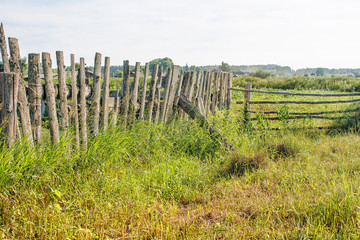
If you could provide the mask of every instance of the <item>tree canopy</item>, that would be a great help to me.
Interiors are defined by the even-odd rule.
[[[154,63],[155,64],[159,64],[159,66],[162,66],[164,70],[167,70],[168,68],[172,68],[174,64],[173,63],[172,59],[171,59],[167,57],[163,58],[158,58],[153,60],[149,62],[150,66],[150,70],[154,69],[153,68]]]
[[[232,72],[232,68],[229,64],[222,61],[221,65],[220,66],[220,70],[226,72]]]

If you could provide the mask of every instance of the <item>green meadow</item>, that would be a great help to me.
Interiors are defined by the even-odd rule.
[[[234,103],[244,100],[244,93],[234,92],[232,109],[209,116],[208,120],[222,135],[229,144],[213,139],[208,133],[208,129],[200,127],[197,121],[180,119],[157,125],[140,121],[133,124],[124,131],[121,127],[112,129],[90,138],[87,151],[73,149],[73,133],[64,134],[59,146],[53,146],[50,142],[48,129],[43,129],[44,141],[31,149],[25,142],[19,142],[10,148],[0,147],[0,235],[2,239],[356,239],[360,238],[360,137],[358,132],[357,113],[337,113],[330,116],[346,117],[340,120],[316,119],[289,119],[290,112],[336,111],[359,107],[355,104],[299,105],[253,105],[251,110],[259,112],[250,114],[257,120],[245,123],[244,118],[244,105]],[[279,77],[264,79],[252,77],[238,77],[233,80],[233,87],[242,88],[245,83],[252,83],[254,89],[320,93],[351,92],[360,90],[360,80],[355,78]],[[357,99],[353,97],[332,98],[273,95],[253,93],[252,100],[288,100],[309,101]],[[268,121],[263,111],[274,111],[280,121]],[[321,130],[315,127],[330,127]],[[112,89],[117,89],[114,81]]]

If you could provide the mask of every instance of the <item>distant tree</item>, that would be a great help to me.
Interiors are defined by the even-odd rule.
[[[161,65],[164,69],[164,71],[168,69],[168,68],[172,68],[174,64],[173,63],[172,59],[171,59],[167,57],[163,58],[158,58],[153,60],[149,62],[150,66],[150,69],[153,69],[153,65],[155,64],[159,64],[160,67]]]
[[[184,71],[189,71],[189,67],[187,63],[186,64],[184,68]]]
[[[323,68],[317,68],[316,73],[314,73],[318,76],[324,76],[325,74],[325,69]]]
[[[117,70],[115,74],[115,77],[122,78],[123,76],[123,72],[121,70]]]
[[[250,76],[257,77],[263,79],[269,78],[272,74],[269,72],[268,72],[261,70],[257,70],[256,72],[252,72],[250,75]]]
[[[229,64],[222,61],[221,65],[220,66],[220,70],[226,72],[232,72],[232,68]]]
[[[202,71],[203,69],[202,68],[198,66],[193,65],[189,67],[188,70],[189,71]]]

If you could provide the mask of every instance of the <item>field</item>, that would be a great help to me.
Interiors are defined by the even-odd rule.
[[[25,143],[18,143],[10,149],[4,147],[0,148],[0,232],[3,239],[356,239],[360,237],[360,201],[359,190],[360,162],[358,125],[350,116],[343,121],[317,120],[290,120],[285,117],[277,123],[267,121],[262,117],[245,126],[242,112],[243,105],[234,105],[233,109],[210,117],[209,121],[220,131],[231,147],[210,138],[207,129],[199,127],[196,121],[180,120],[158,125],[138,122],[125,132],[121,129],[112,129],[91,139],[88,151],[74,150],[71,146],[72,135],[64,137],[56,148],[46,139],[34,148],[27,147]],[[234,87],[243,87],[244,83],[252,82],[254,88],[305,92],[346,92],[359,90],[359,79],[313,78],[295,77],[262,79],[242,77],[234,79]],[[315,106],[289,105],[287,111],[294,112],[340,110],[357,106],[336,104]],[[278,95],[254,94],[252,100],[271,100],[291,99]],[[281,112],[282,106],[262,106],[254,108]],[[291,97],[296,100],[323,100],[323,98]],[[233,102],[243,100],[243,94],[234,93]],[[316,126],[330,126],[335,129],[325,130],[312,129]],[[271,131],[272,127],[281,128],[277,131]]]

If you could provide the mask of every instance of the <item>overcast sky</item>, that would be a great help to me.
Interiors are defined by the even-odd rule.
[[[78,0],[74,1],[66,0],[0,0],[0,22],[3,22],[6,36],[19,38],[21,55],[25,56],[29,53],[50,52],[54,60],[55,50],[63,50],[68,59],[70,53],[74,53],[77,58],[84,57],[87,65],[93,65],[95,52],[99,52],[106,56],[111,56],[111,65],[122,65],[124,59],[128,59],[132,65],[137,61],[143,63],[159,57],[170,57],[177,65],[218,65],[223,61],[233,65],[268,64],[286,65],[295,69],[307,67],[360,68],[360,1],[356,0],[229,0],[127,0]]]

